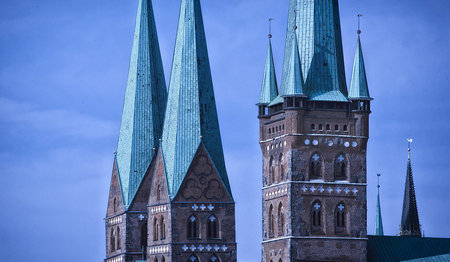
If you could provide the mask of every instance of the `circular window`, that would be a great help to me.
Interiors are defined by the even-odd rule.
[[[329,140],[328,142],[328,146],[330,146],[330,147],[334,145],[333,141]]]
[[[357,145],[357,142],[352,142],[352,147],[357,147],[358,143]]]
[[[317,146],[319,143],[317,140],[313,140],[313,145]]]
[[[349,142],[345,142],[344,144],[346,148],[347,146],[347,149],[350,145],[350,143]]]
[[[305,140],[305,145],[310,145],[310,140],[308,139]]]

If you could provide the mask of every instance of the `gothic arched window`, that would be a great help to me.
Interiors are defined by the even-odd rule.
[[[283,181],[285,179],[284,168],[283,161],[284,163],[284,158],[283,154],[280,154],[279,159],[279,177],[280,181]]]
[[[161,187],[159,184],[157,187],[157,200],[160,201],[161,199]]]
[[[163,240],[166,238],[166,231],[165,220],[163,216],[161,217],[160,226],[160,239]]]
[[[116,243],[117,250],[121,250],[121,238],[120,227],[117,227],[117,245]]]
[[[319,234],[323,232],[322,227],[322,220],[323,210],[322,203],[318,200],[314,202],[311,208],[311,217],[312,233],[315,234]]]
[[[116,213],[117,211],[117,198],[114,198],[113,203],[113,212]]]
[[[284,209],[282,204],[281,201],[278,207],[278,235],[280,236],[284,236],[285,228],[285,222]]]
[[[311,156],[309,168],[309,175],[310,179],[318,179],[323,177],[322,174],[322,170],[323,160],[322,156],[318,153],[316,152]]]
[[[156,241],[158,240],[158,232],[159,227],[157,218],[155,217],[153,221],[153,240]]]
[[[274,210],[273,205],[270,205],[269,212],[269,238],[273,238],[274,236],[275,221],[274,216]]]
[[[165,257],[163,255],[161,262],[166,262]]]
[[[219,258],[214,254],[213,254],[208,261],[209,262],[220,262]]]
[[[156,256],[153,261],[156,262],[158,262],[158,260]]]
[[[213,215],[212,215],[208,218],[207,223],[207,238],[211,239],[215,239],[219,238],[219,228],[218,219]]]
[[[199,238],[199,222],[196,216],[192,215],[188,218],[187,225],[187,237],[188,239],[192,239]]]
[[[345,155],[341,153],[336,158],[334,164],[334,172],[335,180],[346,180],[347,178],[347,163]]]
[[[199,262],[199,260],[197,256],[193,255],[191,255],[188,259],[188,261],[186,262]]]
[[[111,252],[115,251],[116,249],[116,240],[115,235],[116,237],[116,233],[114,229],[114,228],[111,229],[110,238],[110,246]]]
[[[270,179],[269,184],[271,184],[275,183],[274,161],[273,157],[271,157],[269,163],[269,175]]]
[[[336,233],[342,233],[346,232],[346,208],[344,204],[342,203],[341,203],[336,207],[335,216],[335,227]]]

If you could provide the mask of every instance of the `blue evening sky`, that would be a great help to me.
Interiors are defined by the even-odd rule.
[[[104,217],[114,154],[116,149],[138,0],[0,0],[0,170],[1,174],[0,261],[101,261],[105,255]],[[346,0],[340,2],[345,58],[348,80],[356,45],[356,14],[362,13],[362,40],[371,94],[374,98],[370,140],[368,148],[368,233],[373,232],[377,171],[382,173],[382,207],[385,232],[391,236],[397,233],[400,221],[407,159],[406,138],[414,138],[412,159],[420,217],[426,237],[450,237],[450,211],[448,202],[450,198],[450,163],[448,159],[450,120],[449,60],[450,56],[450,0],[380,0],[374,1]],[[227,167],[237,205],[237,234],[239,262],[260,261],[261,221],[261,154],[258,142],[257,102],[263,73],[267,44],[267,19],[273,16],[273,43],[277,73],[281,71],[288,7],[288,0],[228,0],[224,1],[202,0],[204,18]],[[180,0],[153,0],[166,78],[169,78]]]

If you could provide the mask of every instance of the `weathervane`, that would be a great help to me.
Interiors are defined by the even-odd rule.
[[[268,38],[271,39],[272,37],[271,30],[272,32],[272,20],[273,22],[274,18],[269,18],[269,31]]]
[[[358,35],[360,35],[362,31],[361,32],[361,28],[360,25],[361,27],[360,20],[363,15],[361,14],[359,14],[357,15],[358,19],[358,30],[357,31]]]

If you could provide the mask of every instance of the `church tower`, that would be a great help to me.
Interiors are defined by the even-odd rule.
[[[135,261],[146,257],[145,252],[147,244],[147,201],[150,190],[150,183],[145,183],[148,171],[154,158],[159,141],[162,135],[162,127],[167,100],[167,93],[156,28],[151,0],[139,0],[133,44],[130,62],[128,80],[126,90],[117,152],[115,156],[106,217],[105,221],[106,227],[106,257],[105,261],[110,262]]]
[[[148,261],[181,262],[217,261],[237,262],[235,227],[235,205],[229,182],[224,157],[213,86],[203,21],[200,0],[182,0],[171,75],[161,145],[151,171],[151,190],[148,202]]]
[[[263,84],[259,103],[260,143],[263,159],[263,225],[262,262],[301,261],[366,261],[367,228],[366,169],[366,156],[369,131],[370,99],[359,33],[349,93],[346,84],[338,2],[337,0],[291,0],[290,4],[281,87],[278,92],[270,44],[265,70]]]

